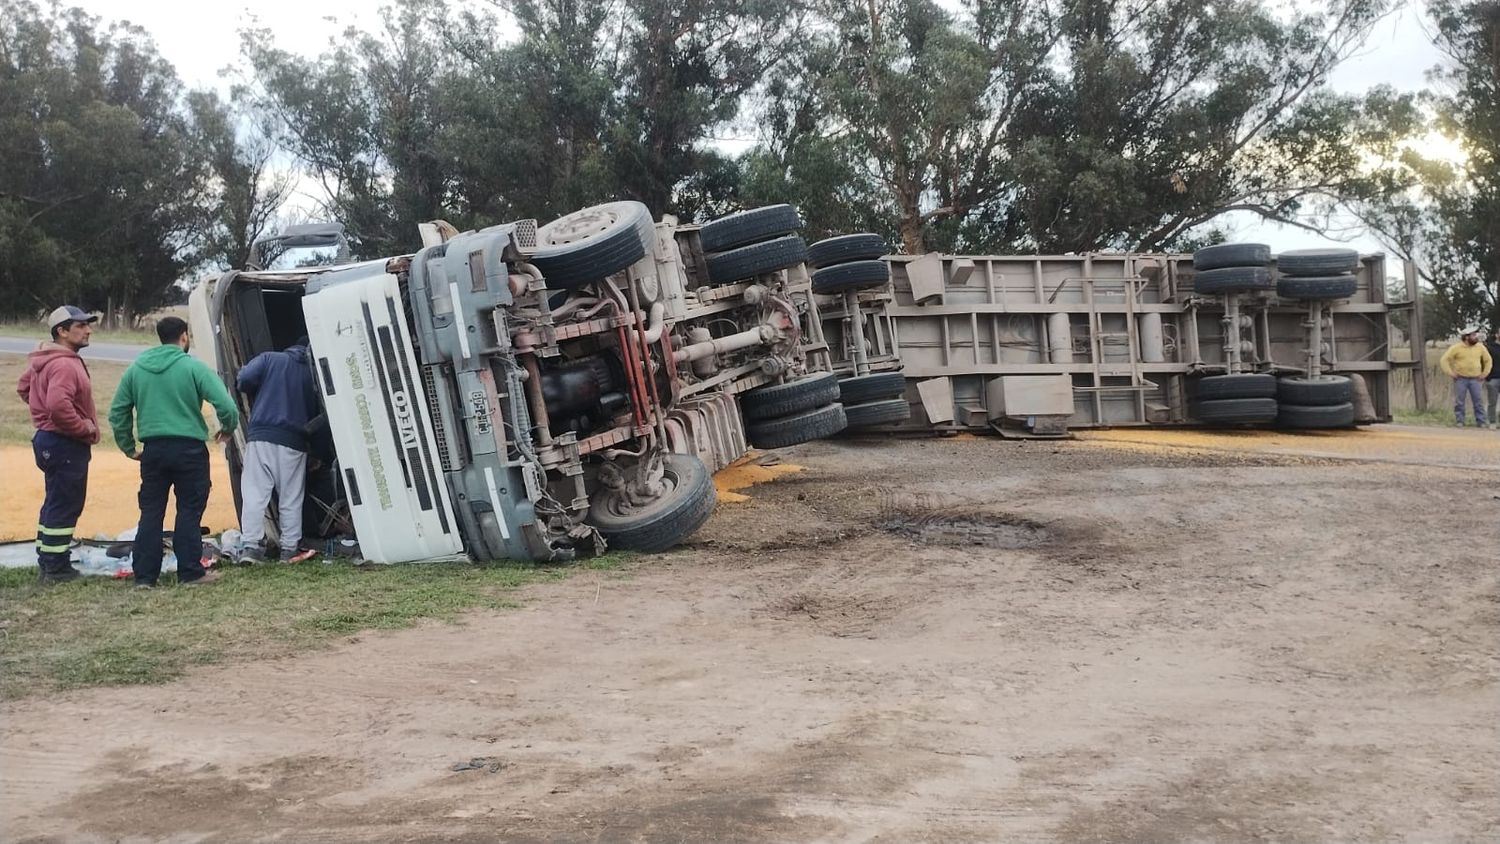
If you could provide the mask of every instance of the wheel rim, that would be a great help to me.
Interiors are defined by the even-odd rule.
[[[545,226],[541,239],[546,245],[553,246],[566,245],[593,237],[614,227],[621,220],[617,209],[611,206],[598,206],[569,214]]]
[[[675,498],[681,486],[681,480],[676,471],[669,467],[664,467],[661,481],[663,489],[660,495],[645,504],[633,506],[624,494],[612,494],[605,499],[599,515],[622,522],[633,521],[661,510]]]

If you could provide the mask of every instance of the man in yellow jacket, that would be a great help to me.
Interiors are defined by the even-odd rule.
[[[1485,409],[1482,397],[1482,384],[1492,371],[1494,361],[1484,345],[1479,342],[1479,329],[1473,326],[1463,328],[1460,340],[1445,352],[1440,361],[1441,370],[1454,381],[1456,426],[1465,425],[1464,407],[1465,397],[1469,397],[1476,423],[1480,427],[1486,426]]]

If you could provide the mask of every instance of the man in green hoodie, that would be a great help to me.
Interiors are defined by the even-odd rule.
[[[223,443],[239,424],[239,414],[219,376],[187,353],[191,340],[186,321],[176,317],[165,317],[156,324],[161,345],[146,351],[128,368],[117,389],[108,415],[116,443],[126,455],[141,462],[141,484],[138,501],[141,513],[134,545],[133,568],[137,588],[156,587],[162,562],[162,534],[168,491],[175,491],[177,513],[172,544],[178,567],[178,583],[186,585],[213,582],[220,575],[206,572],[201,563],[202,543],[199,523],[207,503],[211,483],[207,445],[208,434],[201,403],[208,401],[216,412],[221,429],[216,439]],[[136,452],[136,437],[144,444],[140,454]]]

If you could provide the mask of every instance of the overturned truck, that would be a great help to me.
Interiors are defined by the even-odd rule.
[[[849,235],[806,245],[797,211],[785,205],[754,209],[696,226],[653,220],[643,204],[621,201],[585,209],[539,227],[527,220],[462,233],[439,221],[421,226],[423,247],[415,254],[367,262],[229,272],[198,284],[189,300],[197,350],[232,386],[237,369],[261,352],[286,347],[305,335],[329,435],[309,462],[306,529],[313,537],[356,536],[362,557],[383,563],[446,558],[567,560],[612,548],[659,552],[676,544],[706,522],[716,502],[712,474],[755,448],[780,448],[853,430],[885,431],[984,428],[1025,436],[1057,435],[1074,426],[1192,423],[1226,387],[1260,395],[1293,375],[1341,385],[1319,390],[1356,405],[1361,422],[1387,415],[1390,329],[1380,257],[1355,262],[1356,291],[1334,305],[1287,302],[1256,272],[1251,288],[1215,297],[1195,288],[1191,259],[1183,256],[895,257],[876,235]],[[341,245],[337,226],[292,233],[282,245]],[[228,444],[231,475],[237,474],[244,441]],[[1270,417],[1205,421],[1272,422],[1275,398]]]

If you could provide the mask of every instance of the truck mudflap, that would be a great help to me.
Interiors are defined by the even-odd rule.
[[[447,483],[444,479],[419,370],[399,292],[398,279],[382,269],[360,267],[351,278],[330,279],[302,299],[310,343],[352,517],[364,556],[372,561],[390,563],[459,556],[464,550]]]

